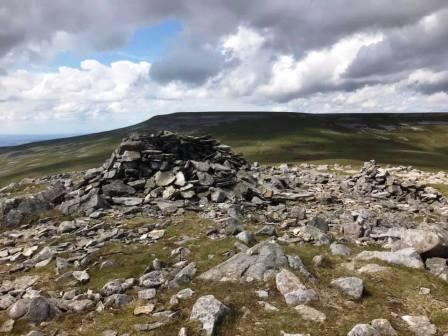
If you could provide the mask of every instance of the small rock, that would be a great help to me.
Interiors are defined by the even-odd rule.
[[[135,324],[134,326],[134,330],[138,332],[149,331],[151,331],[162,327],[169,323],[169,319],[165,319],[167,320],[146,324]]]
[[[313,264],[317,267],[319,267],[323,266],[325,261],[325,257],[322,255],[318,255],[314,256],[312,260]]]
[[[0,296],[0,310],[5,310],[7,309],[13,304],[17,301],[17,299],[9,294],[5,294],[5,295]]]
[[[101,335],[102,336],[117,336],[118,334],[118,332],[114,330],[106,330],[102,332]]]
[[[271,312],[275,312],[279,311],[279,309],[271,304],[267,302],[261,301],[260,301],[257,303],[263,307],[265,311]]]
[[[130,303],[133,299],[131,297],[125,294],[113,294],[105,298],[104,304],[106,308],[109,307],[115,308],[119,309]]]
[[[122,287],[123,281],[119,279],[115,279],[108,282],[104,285],[100,291],[103,296],[109,296],[113,294],[116,294],[124,292],[125,288],[124,290],[123,285]]]
[[[437,329],[435,325],[431,323],[428,317],[426,316],[415,316],[405,315],[407,316],[402,316],[402,318],[407,324],[410,330],[417,336],[429,336],[436,335],[437,333]]]
[[[375,328],[368,324],[356,324],[347,335],[348,336],[381,336],[380,334]]]
[[[419,293],[421,295],[429,295],[431,291],[429,288],[421,287],[420,286]]]
[[[133,314],[137,316],[140,315],[148,315],[154,311],[155,305],[153,304],[147,304],[149,305],[140,306],[136,307],[133,312]]]
[[[157,240],[162,238],[165,234],[165,230],[152,230],[152,231],[148,233],[148,237],[154,240]]]
[[[378,259],[390,263],[418,269],[423,269],[424,265],[420,256],[415,249],[411,248],[407,248],[393,252],[379,251],[364,251],[358,254],[355,258],[355,260],[369,261],[371,260]]]
[[[75,222],[73,221],[64,221],[59,225],[58,230],[59,233],[65,233],[73,231],[77,229],[77,226]]]
[[[435,257],[433,258],[428,258],[425,263],[426,266],[430,273],[445,281],[448,281],[448,269],[447,260],[443,258]]]
[[[269,297],[269,293],[267,291],[263,290],[258,290],[254,292],[256,293],[256,295],[260,298],[264,299]]]
[[[140,285],[147,288],[152,288],[157,287],[163,284],[166,280],[165,276],[163,271],[153,271],[143,275],[139,280]]]
[[[181,187],[185,185],[186,183],[185,175],[181,172],[178,172],[175,177],[175,181],[174,184]]]
[[[155,179],[156,185],[160,187],[164,187],[169,185],[173,183],[176,179],[176,177],[172,172],[168,171],[162,172],[163,171],[158,171],[155,175]]]
[[[227,197],[226,193],[223,190],[219,189],[215,189],[212,193],[210,197],[212,201],[217,203],[221,203],[225,201]]]
[[[332,255],[339,256],[349,256],[351,253],[351,249],[344,245],[339,243],[338,243],[335,242],[330,245],[330,250],[332,254]]]
[[[72,275],[79,283],[83,284],[87,283],[90,279],[90,277],[87,271],[74,271],[73,270]]]
[[[37,331],[30,331],[30,332],[25,335],[28,336],[44,336],[46,335],[41,332]]]
[[[304,305],[299,305],[293,308],[301,315],[302,319],[317,322],[324,322],[326,319],[326,315],[323,313],[311,307]]]
[[[194,292],[193,290],[189,288],[186,288],[180,291],[176,294],[176,297],[181,300],[185,300],[191,298],[193,296]]]
[[[313,218],[307,223],[308,226],[312,226],[317,228],[321,231],[325,233],[326,233],[329,231],[329,227],[328,223],[326,219],[320,216],[317,216]]]
[[[331,286],[338,289],[339,290],[344,294],[353,299],[357,299],[361,298],[364,289],[363,280],[359,278],[355,277],[343,277],[333,280],[330,284]]]
[[[361,274],[367,274],[382,273],[387,272],[391,270],[390,267],[387,267],[376,264],[368,264],[358,269],[357,272]]]
[[[135,151],[125,151],[123,155],[122,156],[122,161],[125,162],[131,162],[139,160],[141,157],[140,153]]]
[[[284,332],[284,331],[279,332],[281,333],[281,336],[312,336],[309,334],[295,333],[293,334]]]
[[[387,319],[376,319],[371,322],[372,327],[378,331],[380,336],[398,336],[398,334]]]
[[[207,336],[212,336],[214,333],[216,323],[230,310],[212,295],[207,295],[199,298],[193,306],[191,315],[189,319],[195,320],[199,320],[202,324],[202,328],[205,332]]]
[[[142,300],[149,300],[153,299],[156,295],[156,289],[152,288],[147,289],[138,291],[138,298]]]
[[[20,318],[24,318],[32,322],[36,323],[46,321],[51,319],[55,316],[58,311],[56,307],[45,298],[39,296],[31,299],[21,299],[12,305],[9,311],[9,315],[12,319],[16,320]]]
[[[248,231],[243,231],[236,235],[237,240],[238,239],[245,244],[249,246],[255,243],[256,243],[255,235],[252,233]]]
[[[307,289],[300,279],[291,272],[283,268],[276,276],[276,284],[277,288],[284,297],[287,304],[291,306],[301,304],[305,304],[311,301],[318,300],[318,295],[315,291],[311,289]]]
[[[74,300],[69,302],[68,305],[69,309],[77,313],[86,311],[91,309],[94,307],[94,303],[93,301],[88,299],[83,299],[85,300]]]
[[[258,235],[270,236],[274,236],[276,235],[275,226],[273,225],[265,225],[255,233]]]

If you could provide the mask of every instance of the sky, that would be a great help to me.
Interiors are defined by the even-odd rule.
[[[88,133],[126,126],[148,119],[154,115],[186,111],[286,111],[316,113],[367,112],[443,112],[448,110],[448,2],[444,0],[275,0],[45,0],[0,0],[0,134],[35,134]]]

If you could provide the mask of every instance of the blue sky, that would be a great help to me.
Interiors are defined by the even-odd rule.
[[[174,19],[166,19],[157,24],[138,28],[132,35],[126,45],[119,49],[115,50],[99,52],[87,53],[81,50],[68,51],[58,54],[51,62],[51,66],[56,68],[61,66],[78,67],[83,60],[88,59],[93,59],[97,60],[101,63],[106,64],[126,59],[136,62],[145,61],[151,62],[161,59],[170,43],[182,32],[182,23]]]

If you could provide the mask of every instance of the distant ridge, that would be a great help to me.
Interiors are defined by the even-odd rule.
[[[374,159],[382,163],[412,165],[427,169],[448,169],[448,113],[376,113],[314,114],[287,112],[183,112],[157,116],[133,126],[105,132],[0,148],[0,185],[24,177],[45,175],[71,170],[81,170],[97,166],[107,158],[123,137],[134,132],[152,132],[160,130],[168,130],[193,134],[209,134],[232,146],[252,160],[264,163],[289,162],[333,162],[359,164],[363,161]]]

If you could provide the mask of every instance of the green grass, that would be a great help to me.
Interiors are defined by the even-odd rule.
[[[95,253],[95,259],[99,262],[109,260],[114,262],[114,266],[100,269],[98,264],[90,269],[91,280],[84,287],[94,289],[98,291],[109,281],[115,279],[137,278],[142,275],[146,267],[150,266],[152,261],[156,258],[163,260],[167,260],[169,255],[169,251],[167,248],[163,248],[160,244],[152,246],[134,245],[108,244],[97,253]]]
[[[308,283],[302,278],[309,288],[314,288],[320,295],[320,301],[309,304],[327,315],[326,323],[315,323],[304,321],[292,307],[288,307],[273,282],[241,284],[209,282],[196,279],[177,288],[159,290],[156,297],[151,302],[155,304],[156,311],[170,309],[178,312],[176,318],[167,325],[151,333],[131,333],[135,335],[159,335],[176,336],[181,327],[187,327],[189,336],[201,336],[199,324],[188,319],[195,300],[203,295],[212,294],[233,310],[217,328],[216,336],[278,335],[280,330],[292,333],[309,333],[313,335],[326,335],[345,336],[356,323],[368,323],[375,318],[387,318],[400,335],[411,335],[399,316],[410,314],[426,314],[442,333],[448,331],[448,313],[443,309],[448,308],[448,284],[425,271],[393,266],[393,272],[371,275],[360,275],[343,267],[342,263],[349,262],[350,258],[330,255],[328,247],[300,244],[284,246],[285,253],[300,256],[307,268],[319,279],[316,284]],[[118,278],[139,277],[155,257],[170,263],[175,262],[170,255],[171,250],[179,246],[176,242],[188,238],[184,245],[192,251],[187,260],[196,263],[200,274],[228,258],[226,252],[233,250],[234,238],[212,240],[206,236],[207,229],[217,227],[217,223],[201,217],[194,213],[188,213],[183,217],[174,217],[163,227],[166,231],[164,238],[150,245],[108,243],[94,254],[94,265],[88,269],[92,279],[82,287],[99,290],[107,281]],[[144,303],[136,300],[126,308],[119,310],[107,310],[101,313],[80,314],[64,314],[42,328],[49,334],[56,329],[70,330],[72,335],[93,336],[106,329],[113,329],[123,333],[133,331],[133,324],[153,322],[152,318],[133,315],[133,309]],[[365,283],[365,294],[361,300],[349,301],[337,291],[329,287],[330,281],[338,276],[361,276]],[[55,284],[54,263],[30,273],[41,275],[38,288],[59,291],[65,289],[66,283],[62,282]],[[194,290],[194,296],[169,308],[166,303],[177,291],[188,286]],[[279,312],[266,312],[258,303],[259,299],[255,294],[256,289],[267,289],[270,294],[266,301],[277,307]],[[158,223],[152,218],[143,217],[130,221],[123,221],[122,226],[130,230],[137,229],[142,225]],[[313,257],[319,254],[325,256],[326,261],[323,267],[316,267],[312,262]],[[99,263],[104,260],[113,260],[116,266],[99,270]],[[22,335],[28,329],[20,322],[11,335]],[[371,246],[360,247],[352,245],[353,255],[362,250],[375,248]],[[420,286],[432,289],[430,295],[419,295]],[[0,316],[0,323],[5,319],[4,311]],[[366,262],[357,262],[358,269]],[[377,264],[387,265],[382,261]]]
[[[168,129],[186,133],[209,134],[232,146],[236,152],[242,153],[251,160],[266,164],[285,162],[297,163],[305,162],[351,164],[359,166],[363,161],[374,159],[381,163],[410,165],[429,170],[444,170],[448,168],[448,114],[378,114],[312,115],[293,113],[213,112],[215,113],[180,113],[155,117],[135,126],[114,131],[66,139],[48,141],[0,149],[0,186],[25,177],[39,176],[70,171],[77,171],[99,166],[110,154],[124,136],[135,131],[149,131]]]
[[[436,189],[442,194],[446,197],[448,197],[448,185],[444,184],[432,184],[430,186]]]
[[[382,163],[412,165],[427,169],[444,169],[448,167],[448,159],[446,142],[448,138],[448,125],[425,125],[420,127],[425,131],[417,131],[393,119],[377,117],[357,117],[362,121],[369,121],[368,130],[362,132],[358,129],[342,126],[340,121],[335,117],[305,117],[299,118],[293,115],[281,116],[273,116],[265,119],[241,121],[230,127],[210,127],[209,132],[247,156],[251,160],[263,163],[294,162],[309,162],[351,164],[359,165],[363,161],[374,159]],[[389,132],[379,127],[383,123],[396,125],[396,129]]]
[[[288,307],[276,289],[273,281],[266,284],[261,283],[239,284],[208,282],[196,280],[187,285],[195,291],[193,298],[181,302],[172,308],[179,312],[177,318],[168,325],[157,330],[154,335],[176,335],[182,326],[187,326],[189,335],[198,336],[202,335],[196,323],[189,321],[191,308],[196,299],[203,295],[212,294],[222,302],[232,309],[232,313],[223,320],[217,330],[216,336],[278,335],[280,330],[292,333],[309,333],[313,335],[326,335],[345,336],[356,323],[367,323],[376,318],[388,318],[400,335],[412,335],[398,316],[394,317],[392,312],[401,316],[407,314],[426,314],[437,325],[440,331],[448,330],[448,313],[443,312],[448,298],[448,285],[423,271],[394,266],[394,271],[389,273],[363,276],[366,290],[363,299],[356,301],[348,301],[335,290],[329,287],[330,281],[336,277],[356,274],[343,268],[340,264],[349,260],[329,255],[327,248],[303,245],[285,247],[287,253],[300,255],[309,270],[316,275],[319,280],[316,285],[308,283],[307,286],[316,289],[320,294],[320,301],[309,304],[326,314],[328,320],[324,323],[305,322],[292,307]],[[95,335],[95,331],[112,328],[123,332],[130,331],[135,323],[151,322],[146,318],[132,316],[132,309],[140,303],[136,302],[128,308],[121,311],[107,311],[90,319],[91,323],[79,335]],[[279,312],[266,312],[258,303],[259,299],[255,294],[256,289],[268,289],[270,294],[266,301],[277,307]],[[167,300],[180,289],[168,289],[159,292],[153,302],[161,310],[161,303]],[[315,254],[326,254],[327,263],[325,267],[314,267],[310,261]],[[431,294],[426,296],[418,294],[420,286],[431,288]],[[191,259],[198,263],[204,257],[194,252]],[[215,260],[212,266],[217,264],[221,260]],[[359,262],[358,267],[364,264]]]

